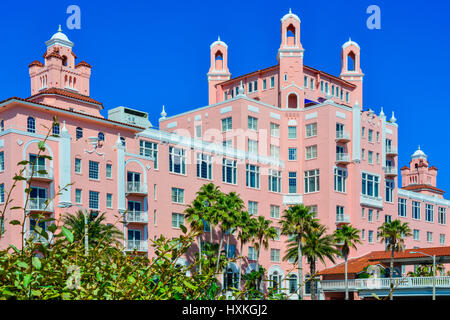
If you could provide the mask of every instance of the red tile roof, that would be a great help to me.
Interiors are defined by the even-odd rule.
[[[26,100],[31,100],[29,101],[35,100],[33,99],[42,95],[51,94],[61,95],[67,97],[83,101],[100,105],[103,109],[103,107],[102,103],[97,101],[93,99],[88,96],[83,95],[66,90],[57,88],[48,88],[50,89],[43,90],[36,94],[27,98]]]
[[[373,265],[380,264],[385,265],[391,257],[391,251],[374,251],[360,257],[351,259],[348,260],[348,273],[351,274],[362,272],[367,265]],[[445,256],[450,256],[450,246],[443,247],[420,248],[414,249],[407,249],[401,252],[394,252],[394,260],[417,258],[425,258],[429,256],[420,253],[411,253],[411,251],[416,251],[425,253],[431,255],[436,255],[436,257]],[[344,274],[345,270],[345,265],[342,263],[319,272],[320,275]]]
[[[445,193],[445,191],[436,187],[430,185],[424,184],[418,184],[416,185],[411,185],[404,187],[402,187],[402,189],[415,191],[422,190],[427,190],[438,193],[443,194]]]
[[[78,68],[80,66],[84,66],[90,68],[92,68],[92,66],[86,62],[84,61],[79,62],[75,67],[76,68]]]
[[[43,67],[44,65],[40,62],[37,60],[34,61],[29,64],[29,68],[36,65],[36,66]]]

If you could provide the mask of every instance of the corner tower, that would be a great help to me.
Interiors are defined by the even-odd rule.
[[[277,57],[279,64],[279,73],[280,103],[279,108],[291,108],[295,109],[304,107],[304,94],[303,81],[304,77],[303,72],[303,59],[304,51],[300,39],[300,25],[301,21],[297,15],[293,14],[291,10],[281,20],[281,42]]]
[[[341,71],[340,78],[349,82],[357,86],[356,87],[351,95],[352,99],[349,103],[350,105],[354,105],[357,100],[362,107],[363,105],[363,79],[364,75],[361,69],[360,64],[360,46],[350,38],[342,47],[341,54]]]
[[[220,88],[216,88],[216,84],[230,79],[231,75],[228,69],[227,63],[228,59],[228,47],[226,43],[220,40],[220,35],[217,41],[213,42],[210,46],[210,68],[208,73],[209,97],[209,105],[214,104],[221,100],[219,95],[223,93]]]

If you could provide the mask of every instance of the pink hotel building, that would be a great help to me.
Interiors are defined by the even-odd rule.
[[[107,213],[107,220],[123,230],[125,251],[136,251],[153,256],[149,241],[162,234],[171,238],[179,235],[185,206],[194,199],[196,191],[205,183],[213,182],[225,192],[235,191],[243,198],[251,214],[266,216],[276,227],[284,209],[290,205],[302,203],[310,207],[331,232],[341,225],[350,223],[361,230],[363,244],[350,253],[353,258],[375,250],[385,250],[377,235],[377,229],[385,220],[398,219],[409,223],[414,235],[406,240],[407,248],[442,246],[447,245],[449,234],[446,217],[450,201],[443,198],[444,192],[436,187],[437,168],[429,165],[426,154],[419,149],[412,155],[410,164],[401,168],[402,186],[397,185],[398,167],[397,137],[398,127],[394,115],[388,120],[382,109],[378,116],[373,110],[364,108],[363,95],[363,73],[360,63],[360,46],[351,39],[342,46],[341,58],[342,68],[338,77],[303,64],[304,50],[300,40],[300,18],[289,11],[281,20],[281,41],[276,65],[244,75],[232,78],[228,66],[228,45],[219,39],[211,44],[211,66],[207,75],[209,86],[209,105],[168,117],[163,107],[158,129],[153,129],[147,113],[122,106],[109,110],[107,119],[100,114],[103,104],[90,97],[89,82],[92,67],[84,61],[77,62],[72,43],[60,29],[46,44],[43,63],[34,60],[29,66],[31,96],[25,99],[13,97],[0,102],[0,202],[2,206],[20,160],[34,160],[46,131],[43,125],[50,127],[54,115],[61,124],[52,128],[54,135],[48,139],[45,151],[53,160],[37,159],[37,166],[46,170],[47,174],[36,173],[31,177],[33,190],[27,208],[31,212],[43,212],[57,219],[65,212],[73,212],[80,207]],[[285,250],[285,236],[270,242],[270,248],[261,252],[261,264],[267,269],[269,277],[287,288],[289,275],[296,277],[292,264],[282,260]],[[20,227],[9,225],[8,220],[20,218],[20,211],[7,213],[0,248],[20,244]],[[252,245],[247,245],[242,253],[246,258],[244,267],[247,272],[255,267],[255,253]],[[13,191],[14,205],[23,205],[25,182]],[[225,286],[238,271],[237,264],[232,263],[223,278]],[[54,197],[60,187],[73,183],[46,207],[45,200]],[[29,219],[25,226],[27,236],[34,229],[35,221]],[[230,247],[232,254],[240,254],[236,240],[231,240]],[[180,263],[189,264],[189,254]]]

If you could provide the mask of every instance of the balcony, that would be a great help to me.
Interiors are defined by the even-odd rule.
[[[25,171],[25,176],[26,178],[30,178],[33,180],[48,181],[52,181],[53,179],[53,169],[45,166],[34,165],[36,166],[29,166]]]
[[[335,141],[337,142],[346,143],[350,141],[350,134],[349,132],[341,131],[337,131],[336,133],[336,137]]]
[[[342,165],[346,165],[350,163],[350,159],[349,154],[345,153],[337,153],[336,156],[336,163]]]
[[[129,195],[142,195],[146,196],[147,194],[147,186],[141,183],[142,182],[128,181],[127,184],[126,193]]]
[[[302,204],[303,202],[303,196],[300,194],[284,194],[283,197],[283,205],[291,205]]]
[[[26,209],[30,211],[45,212],[53,212],[53,201],[43,198],[30,198],[28,201]],[[46,202],[49,201],[48,203]]]
[[[148,252],[148,244],[147,240],[127,240],[127,245],[125,249],[125,251],[131,251],[144,252]]]
[[[386,167],[384,170],[386,176],[389,177],[394,177],[398,175],[397,170],[397,169],[398,168],[390,166],[392,167]]]
[[[143,211],[128,211],[126,214],[126,222],[129,223],[148,223],[148,216],[147,212]]]
[[[336,224],[339,224],[350,223],[350,216],[345,214],[337,214],[336,217]]]
[[[360,204],[366,206],[378,208],[383,208],[383,199],[380,197],[375,197],[361,194],[360,199]]]
[[[398,154],[397,148],[395,147],[390,146],[386,146],[386,155],[389,156],[394,157],[392,156],[397,156]]]

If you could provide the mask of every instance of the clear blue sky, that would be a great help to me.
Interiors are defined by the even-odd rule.
[[[85,60],[93,66],[91,80],[91,97],[103,102],[106,110],[121,105],[148,111],[152,122],[155,126],[163,103],[169,115],[207,105],[208,94],[206,74],[209,68],[209,45],[219,36],[229,45],[229,66],[232,77],[277,64],[276,56],[280,41],[280,19],[291,8],[301,19],[301,40],[305,50],[304,64],[338,75],[340,71],[340,47],[350,37],[361,45],[361,67],[366,75],[364,81],[364,107],[373,109],[378,113],[382,105],[389,119],[394,109],[399,125],[399,166],[407,165],[418,144],[428,154],[430,163],[438,168],[438,187],[450,191],[449,134],[450,103],[448,76],[450,72],[450,5],[448,1],[375,1],[357,0],[335,1],[138,1],[3,1],[0,5],[0,34],[2,70],[0,100],[12,96],[27,97],[31,94],[27,64],[36,59],[43,61],[44,45],[61,23],[64,31],[75,44],[74,50],[79,60]],[[81,30],[66,30],[66,7],[76,3],[81,9]],[[366,9],[371,3],[381,7],[381,30],[368,30]],[[174,91],[169,83],[178,83]]]

